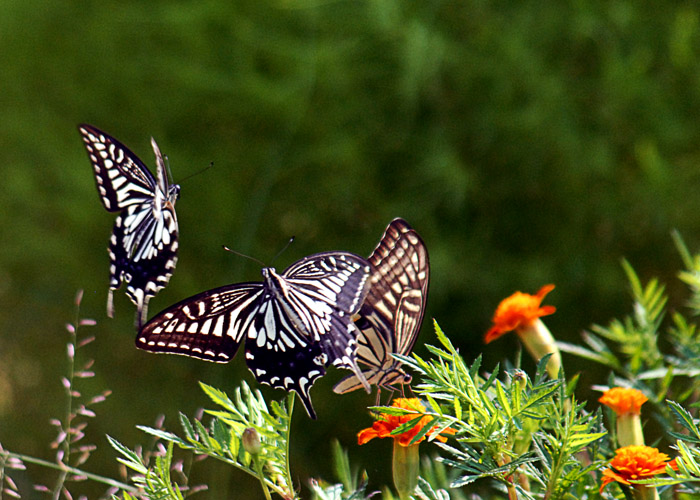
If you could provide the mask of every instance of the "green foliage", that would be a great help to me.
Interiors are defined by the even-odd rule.
[[[60,301],[79,286],[89,290],[88,315],[100,320],[101,330],[93,349],[107,386],[114,390],[112,434],[131,441],[138,435],[127,415],[190,414],[201,403],[180,388],[196,379],[232,391],[224,382],[245,377],[243,363],[224,367],[133,352],[130,304],[121,293],[116,295],[117,318],[103,322],[108,271],[107,244],[113,217],[102,209],[75,124],[92,121],[126,143],[151,167],[154,163],[147,139],[154,135],[169,158],[176,181],[214,161],[215,168],[185,182],[177,209],[182,234],[180,261],[169,287],[150,302],[153,312],[204,289],[259,277],[258,266],[222,253],[221,244],[268,261],[292,234],[298,241],[279,261],[281,266],[311,252],[336,249],[368,254],[386,223],[395,216],[405,216],[428,243],[433,268],[428,317],[436,317],[465,355],[488,325],[487,313],[504,294],[516,289],[530,290],[547,281],[557,283],[556,306],[565,313],[547,323],[562,339],[574,343],[580,330],[617,314],[624,302],[617,262],[625,254],[643,277],[654,274],[668,283],[678,259],[665,243],[673,226],[690,236],[699,234],[700,94],[700,25],[696,7],[689,2],[507,2],[378,0],[362,1],[279,0],[271,2],[75,1],[3,0],[0,11],[3,57],[0,148],[3,245],[0,249],[1,423],[5,445],[40,454],[50,431],[36,432],[55,411],[43,402],[52,401],[63,339],[48,335],[60,313]],[[328,406],[329,418],[316,424],[321,436],[331,433],[333,422],[353,410],[345,400]],[[483,354],[489,368],[509,354],[503,341]],[[327,467],[325,458],[309,452],[306,460],[316,468]],[[570,373],[592,366],[576,359],[567,366]],[[124,373],[139,373],[147,383],[135,385]],[[100,469],[110,467],[109,458],[96,455]]]
[[[51,444],[51,448],[56,450],[55,461],[47,461],[33,456],[7,451],[0,445],[0,499],[4,493],[12,497],[21,497],[17,486],[9,474],[10,470],[26,470],[26,463],[40,466],[48,470],[55,471],[56,475],[52,488],[42,484],[35,484],[34,489],[40,492],[51,494],[54,499],[60,496],[71,498],[71,486],[88,479],[104,486],[131,491],[136,490],[117,480],[84,471],[84,465],[97,447],[84,442],[88,422],[97,415],[93,409],[97,404],[102,403],[111,392],[107,390],[90,397],[83,395],[81,385],[95,376],[92,359],[83,359],[85,348],[93,342],[96,337],[83,335],[83,328],[95,326],[94,320],[81,317],[81,305],[84,291],[79,290],[75,296],[73,321],[64,325],[68,335],[65,374],[61,379],[65,406],[63,417],[51,419],[51,424],[55,427],[57,436]]]
[[[436,323],[436,334],[443,348],[428,347],[435,359],[428,361],[414,354],[413,359],[401,358],[423,377],[416,391],[433,403],[433,409],[438,408],[437,401],[446,402],[438,414],[448,422],[441,427],[449,426],[457,431],[460,448],[449,445],[439,444],[451,457],[441,459],[447,464],[461,471],[461,476],[451,483],[451,487],[460,487],[485,478],[495,479],[505,487],[513,487],[521,494],[530,499],[532,493],[513,485],[513,476],[523,474],[542,488],[542,493],[548,498],[565,498],[573,486],[579,484],[601,465],[595,443],[605,435],[599,414],[589,415],[573,399],[566,396],[563,380],[547,380],[545,375],[546,357],[540,361],[536,378],[532,381],[521,371],[508,373],[505,383],[498,379],[495,372],[485,378],[479,375],[480,359],[468,366]],[[586,466],[575,456],[585,448],[593,453],[594,461]],[[452,419],[445,412],[450,412]]]
[[[110,443],[120,456],[116,459],[137,474],[131,475],[131,481],[138,486],[146,498],[153,499],[185,500],[180,488],[172,482],[170,470],[172,465],[173,443],[168,444],[166,455],[156,456],[154,468],[148,467],[137,453],[128,449],[112,437],[107,436]],[[134,498],[125,491],[123,499],[128,500]]]
[[[639,374],[641,370],[657,368],[664,362],[657,346],[659,330],[665,311],[667,300],[664,288],[656,279],[652,279],[646,286],[642,285],[634,270],[627,261],[623,261],[623,267],[630,283],[631,293],[634,300],[633,313],[622,320],[615,319],[606,327],[595,325],[591,330],[595,333],[584,332],[584,340],[590,349],[586,349],[563,342],[558,343],[562,350],[605,365],[631,378]],[[601,339],[614,343],[625,359],[622,363]]]
[[[221,407],[221,410],[209,410],[205,412],[213,418],[207,427],[198,419],[191,420],[183,414],[179,415],[184,434],[182,438],[172,433],[140,425],[140,429],[162,440],[199,455],[206,455],[231,465],[259,479],[264,490],[270,489],[284,498],[296,498],[289,468],[289,440],[291,413],[293,406],[293,394],[289,398],[289,413],[284,405],[273,401],[270,411],[260,391],[253,391],[244,383],[236,389],[233,401],[222,391],[202,383],[201,387],[213,402]],[[255,429],[260,438],[261,450],[254,456],[246,450],[242,440],[245,429]]]
[[[481,356],[469,365],[435,321],[437,346],[426,345],[429,355],[396,356],[421,380],[413,389],[428,404],[425,411],[383,406],[370,408],[375,415],[402,417],[402,423],[391,432],[391,438],[420,426],[410,444],[416,446],[424,439],[441,453],[436,460],[424,460],[414,497],[423,500],[462,499],[464,492],[488,482],[511,498],[564,500],[600,498],[600,475],[613,453],[616,437],[608,432],[600,409],[591,413],[573,396],[578,380],[548,379],[546,368],[549,356],[540,359],[534,377],[519,369],[483,371]],[[667,299],[663,285],[654,278],[644,286],[628,262],[623,262],[633,300],[633,313],[621,320],[613,320],[608,327],[595,327],[595,334],[586,334],[587,348],[566,345],[567,350],[604,364],[618,375],[610,380],[636,385],[649,394],[679,394],[691,410],[674,401],[651,406],[664,441],[677,451],[678,470],[667,469],[666,475],[632,482],[689,495],[700,494],[700,430],[695,422],[697,382],[679,369],[693,366],[687,354],[696,327],[677,311],[668,330],[673,356],[664,355],[658,341],[664,329]],[[260,393],[253,393],[245,383],[236,390],[233,401],[223,392],[202,383],[203,390],[222,410],[206,411],[213,421],[206,427],[199,421],[181,417],[184,439],[161,429],[142,428],[152,435],[184,449],[216,458],[259,478],[262,486],[286,498],[297,498],[291,485],[288,454],[290,416],[282,405],[272,402],[272,414]],[[348,453],[337,442],[332,445],[337,481],[336,485],[314,478],[309,484],[314,499],[321,500],[363,500],[378,494],[369,490],[368,474],[351,465]],[[170,488],[168,495],[179,494],[167,474],[171,449],[152,471],[136,464],[141,488],[152,474],[159,479],[148,487]],[[251,427],[261,435],[261,452],[250,455],[243,448],[240,435]],[[454,441],[441,444],[436,437],[449,431],[454,434]],[[381,494],[385,500],[396,498],[387,487]],[[684,274],[680,275],[692,289],[695,283]],[[651,435],[649,423],[644,432]]]
[[[590,412],[574,397],[578,377],[550,379],[547,374],[548,355],[540,359],[532,376],[522,369],[484,371],[481,357],[468,364],[445,332],[434,322],[437,346],[426,345],[429,355],[397,356],[419,381],[412,389],[426,405],[425,411],[388,406],[369,407],[376,418],[401,417],[389,438],[412,432],[410,445],[423,452],[414,500],[463,500],[467,494],[490,499],[496,491],[507,494],[510,499],[593,500],[609,495],[600,493],[600,472],[606,468],[616,446],[614,434],[609,433],[601,409]],[[161,427],[137,426],[155,440],[149,452],[137,447],[133,450],[108,435],[118,461],[130,471],[128,484],[79,469],[86,457],[75,444],[82,440],[82,419],[94,417],[88,407],[104,399],[104,394],[86,400],[77,390],[76,381],[94,376],[87,366],[77,370],[75,351],[89,345],[91,338],[78,337],[79,328],[95,322],[79,318],[79,295],[74,322],[69,325],[68,371],[63,383],[67,404],[66,417],[57,423],[59,456],[54,463],[0,449],[0,482],[6,495],[15,496],[20,492],[8,473],[31,463],[60,471],[56,487],[44,491],[69,495],[67,480],[83,478],[113,487],[121,500],[156,499],[183,500],[205,488],[189,485],[192,459],[213,458],[258,480],[266,500],[274,495],[291,500],[305,497],[294,483],[290,450],[293,393],[284,402],[266,401],[262,393],[242,382],[230,397],[226,392],[201,382],[201,389],[217,408],[204,411],[205,417],[190,418],[180,413],[181,435]],[[596,335],[588,335],[588,348],[567,346],[568,350],[602,362],[617,375],[610,380],[644,388],[645,393],[681,396],[681,402],[656,400],[652,408],[654,419],[648,420],[645,431],[649,439],[653,422],[660,425],[658,442],[676,450],[677,471],[667,467],[667,474],[632,482],[688,496],[700,494],[700,429],[697,423],[697,378],[685,376],[695,360],[689,343],[697,327],[677,311],[667,330],[674,355],[665,355],[658,341],[664,331],[667,299],[663,285],[654,278],[644,286],[631,266],[624,261],[633,301],[633,313],[621,320],[613,320],[608,328],[596,327]],[[311,497],[317,500],[364,500],[381,495],[370,486],[371,476],[352,463],[348,452],[337,440],[331,445],[337,484],[315,478],[308,481]],[[380,493],[384,500],[395,500],[396,495],[386,486]],[[695,283],[682,273],[681,278],[692,288]],[[187,456],[187,462],[174,459],[175,453]],[[437,436],[452,436],[445,444]],[[375,462],[389,466],[389,458]]]

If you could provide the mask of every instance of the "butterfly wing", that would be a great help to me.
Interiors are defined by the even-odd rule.
[[[396,219],[390,223],[378,245],[368,259],[371,265],[370,290],[360,311],[360,316],[356,323],[361,332],[358,338],[357,359],[368,382],[379,387],[391,388],[392,384],[403,383],[411,378],[400,367],[400,363],[390,355],[394,353],[405,355],[410,352],[417,338],[425,309],[429,277],[429,262],[427,248],[418,234],[402,219]],[[349,392],[360,387],[360,381],[351,374],[339,382],[334,388],[335,393]]]
[[[120,142],[97,128],[83,123],[79,128],[93,168],[98,191],[101,201],[108,211],[119,211],[131,205],[142,203],[153,198],[157,186],[154,177],[140,159]]]
[[[257,381],[274,387],[296,392],[310,417],[316,419],[309,392],[316,379],[324,375],[327,358],[323,353],[319,343],[300,333],[288,313],[288,308],[267,291],[267,295],[259,303],[255,317],[246,334],[245,356],[247,364]]]
[[[124,281],[127,285],[127,295],[137,307],[136,322],[139,328],[146,320],[148,302],[159,290],[166,286],[177,263],[178,227],[174,205],[179,193],[179,185],[168,186],[164,160],[156,143],[152,138],[152,142],[157,164],[157,181],[139,158],[116,139],[90,125],[81,125],[79,129],[93,166],[98,191],[105,208],[110,211],[122,211],[116,219],[109,245],[110,265],[110,290],[108,298],[108,316],[113,316],[112,294]]]
[[[325,374],[325,358],[318,344],[300,335],[278,300],[260,283],[242,283],[210,290],[184,300],[168,308],[151,319],[140,331],[136,340],[136,347],[152,352],[179,354],[215,362],[228,362],[234,357],[241,343],[245,341],[245,356],[248,367],[259,382],[288,391],[296,391],[311,418],[316,418],[309,392],[315,380]]]
[[[327,252],[313,255],[296,262],[283,273],[284,283],[286,287],[286,300],[281,301],[299,331],[304,333],[311,339],[319,342],[322,352],[327,356],[328,362],[335,366],[353,370],[360,381],[365,382],[356,362],[356,340],[359,333],[352,319],[359,309],[368,291],[369,264],[364,258],[347,252]],[[365,384],[366,388],[369,393],[369,385]]]
[[[151,204],[131,205],[116,219],[109,245],[110,264],[110,294],[121,286],[122,281],[126,283],[126,294],[137,307],[137,326],[142,325],[146,320],[148,301],[166,286],[177,264],[178,236],[178,225],[173,205],[164,208],[159,218],[154,217]],[[108,313],[112,316],[112,308],[108,306]]]
[[[234,357],[246,333],[254,323],[264,289],[260,283],[243,283],[213,289],[188,298],[162,311],[141,328],[136,339],[136,347],[152,352],[179,354],[215,362],[227,363]]]

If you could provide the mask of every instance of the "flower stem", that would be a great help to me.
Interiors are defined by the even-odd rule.
[[[116,487],[122,490],[134,493],[139,489],[133,486],[110,478],[83,471],[79,469],[62,464],[51,462],[30,456],[13,452],[5,451],[3,454],[8,457],[16,458],[24,462],[30,463],[76,475],[85,477],[93,481],[108,485],[112,487]]]
[[[291,473],[290,458],[290,447],[291,425],[293,412],[294,408],[295,396],[293,393],[289,393],[287,400],[288,402],[288,417],[289,419],[286,430],[285,443],[286,443],[285,458],[285,466],[286,484],[289,486],[293,485]]]
[[[656,488],[644,485],[636,485],[633,489],[633,495],[636,500],[659,500],[658,492]]]
[[[253,456],[253,460],[256,472],[265,496],[266,500],[271,500],[271,495],[268,487],[267,486],[263,472],[262,464],[260,459],[258,455]]]
[[[393,448],[392,468],[394,485],[398,493],[401,500],[406,500],[410,499],[418,483],[419,467],[419,445],[402,446],[398,439],[394,439]]]

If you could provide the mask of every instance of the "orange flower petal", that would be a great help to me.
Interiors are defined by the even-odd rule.
[[[494,325],[486,334],[484,339],[485,343],[489,343],[499,337],[508,332],[521,329],[527,327],[535,320],[540,317],[553,314],[557,309],[553,306],[541,306],[541,303],[545,296],[556,287],[552,284],[543,286],[535,295],[526,294],[518,291],[505,299],[498,305],[492,321]]]
[[[616,450],[616,456],[610,461],[610,468],[603,471],[603,478],[601,487],[601,491],[608,484],[614,481],[624,484],[630,484],[629,480],[638,480],[664,473],[667,465],[676,471],[677,467],[676,460],[669,460],[669,456],[658,451],[658,449],[642,445],[632,445]]]
[[[374,438],[392,438],[402,446],[409,446],[414,437],[432,420],[427,416],[422,417],[414,427],[400,434],[392,435],[393,431],[405,423],[416,419],[418,415],[414,414],[398,415],[380,414],[379,419],[373,423],[371,428],[363,429],[358,434],[358,444],[362,445]],[[392,404],[393,407],[411,410],[421,413],[425,412],[425,408],[418,398],[396,398]],[[436,426],[429,430],[416,444],[434,433]],[[455,434],[454,429],[444,429],[441,434]],[[446,436],[439,435],[434,437],[442,442],[446,442]]]
[[[618,416],[629,413],[639,415],[641,411],[641,407],[648,399],[641,391],[631,388],[615,387],[605,391],[598,401],[614,410]]]

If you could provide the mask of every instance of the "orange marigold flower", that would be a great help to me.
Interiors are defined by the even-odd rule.
[[[415,419],[417,414],[408,414],[400,415],[380,414],[379,419],[373,423],[372,427],[364,429],[358,433],[358,444],[362,445],[375,438],[392,438],[402,446],[408,446],[412,439],[432,420],[430,416],[425,416],[412,428],[400,434],[392,435],[393,431],[405,423]],[[424,413],[426,409],[418,398],[396,398],[391,405],[394,407],[414,411],[420,413]],[[417,444],[425,439],[425,437],[433,434],[437,426],[435,426],[414,444]],[[434,438],[442,442],[446,442],[447,438],[443,435],[439,435]],[[448,428],[441,432],[445,434],[454,434],[455,430]]]
[[[497,308],[493,318],[494,325],[486,334],[484,341],[488,343],[508,332],[514,330],[520,330],[529,326],[538,318],[547,315],[553,314],[557,309],[553,306],[540,306],[541,303],[545,296],[555,288],[551,283],[542,287],[535,296],[518,291],[513,294],[502,301]]]
[[[605,391],[598,401],[603,404],[609,407],[619,416],[626,414],[634,414],[639,415],[641,411],[641,406],[649,400],[641,391],[631,388],[615,387]]]
[[[614,481],[627,485],[631,485],[630,480],[638,480],[648,478],[663,473],[667,465],[677,471],[676,459],[670,460],[668,455],[660,452],[655,448],[642,445],[633,445],[617,449],[616,456],[610,461],[610,468],[603,471],[603,479],[600,491],[608,484]]]

